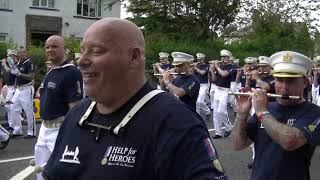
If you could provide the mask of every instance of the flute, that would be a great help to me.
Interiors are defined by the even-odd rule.
[[[210,64],[215,62],[217,60],[212,60],[214,61],[209,61]],[[218,61],[218,63],[222,63],[224,61],[219,60],[221,61]]]
[[[258,74],[268,74],[268,72],[258,72]],[[254,73],[251,72],[249,73],[245,73],[245,75],[252,75]]]
[[[297,100],[302,98],[300,96],[296,96],[282,95],[267,93],[267,97],[271,98],[275,98],[290,99],[295,99]],[[254,94],[251,92],[231,92],[233,91],[227,93],[230,95],[234,95],[245,96],[249,96]]]
[[[185,72],[177,73],[171,72],[170,75],[185,75],[186,73]],[[161,76],[164,74],[159,73],[155,73],[154,76]]]

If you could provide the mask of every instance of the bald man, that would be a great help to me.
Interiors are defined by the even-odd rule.
[[[83,76],[85,91],[89,98],[85,99],[68,113],[64,122],[60,129],[54,150],[43,172],[44,179],[112,179],[123,180],[127,179],[148,180],[164,179],[168,180],[189,179],[226,179],[220,162],[204,123],[194,110],[168,93],[161,90],[154,90],[147,81],[144,73],[145,69],[145,42],[142,33],[136,25],[131,22],[115,18],[107,18],[98,21],[89,27],[84,36],[81,46],[81,56],[78,63]]]
[[[40,96],[40,104],[42,124],[40,130],[38,140],[35,146],[35,157],[36,165],[40,166],[47,162],[53,150],[58,132],[61,125],[67,112],[81,100],[83,96],[82,84],[83,84],[81,73],[75,65],[68,63],[64,39],[60,36],[54,35],[48,38],[45,45],[47,57],[52,66],[44,77],[39,88]],[[37,174],[37,180],[43,179],[41,172]]]

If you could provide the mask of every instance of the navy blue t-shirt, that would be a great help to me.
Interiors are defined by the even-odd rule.
[[[206,74],[202,75],[196,71],[194,73],[195,75],[199,80],[201,84],[205,83],[206,84],[208,83],[208,79],[209,65],[207,64],[199,64],[201,65],[197,65],[197,68],[201,70],[203,70],[206,72],[204,73]]]
[[[280,122],[296,128],[303,132],[308,141],[308,143],[293,151],[287,151],[269,137],[263,126],[258,120],[255,114],[249,119],[247,130],[249,138],[254,141],[255,149],[255,156],[251,180],[309,180],[310,178],[309,170],[310,162],[316,146],[320,144],[320,107],[308,102],[304,102],[294,106],[283,106],[276,102],[270,102],[268,108],[268,110],[275,119]]]
[[[192,74],[188,75],[180,75],[175,78],[172,80],[172,84],[176,86],[185,90],[187,94],[179,98],[182,101],[191,107],[195,110],[196,108],[196,104],[197,98],[199,94],[200,84],[198,79]]]
[[[11,74],[9,70],[9,72],[6,72],[3,66],[1,64],[1,74],[4,80],[6,85],[9,86],[14,86],[15,83],[16,75]],[[8,65],[10,64],[6,63],[8,67],[10,66]]]
[[[108,133],[106,130],[102,130],[98,141],[95,140],[96,134],[96,130],[89,127],[82,127],[77,124],[86,111],[91,103],[91,99],[85,99],[76,106],[67,114],[66,119],[60,129],[56,142],[55,147],[43,173],[44,178],[48,180],[60,180],[64,179],[73,180],[92,180],[96,179],[125,180],[192,180],[201,180],[205,179],[216,180],[223,180],[227,179],[223,172],[217,153],[211,142],[210,137],[205,124],[199,115],[193,110],[170,94],[166,92],[158,95],[147,102],[133,117],[124,129],[120,136]],[[115,126],[120,122],[139,99],[152,90],[151,86],[147,84],[124,105],[113,113],[107,114],[101,114],[94,108],[88,118],[88,122],[94,123],[106,126]]]
[[[31,63],[30,59],[28,59],[22,62],[19,61],[17,65],[18,70],[23,74],[28,74],[32,72],[34,72],[34,70],[32,62]],[[21,86],[19,85],[24,85],[29,83],[33,81],[31,80],[27,80],[23,78],[20,76],[16,78],[16,85]]]
[[[236,81],[237,71],[231,74],[231,82],[235,82]],[[232,65],[237,69],[239,68],[239,65],[235,64]]]
[[[166,71],[173,68],[172,64],[170,63],[166,64],[162,64],[160,65],[161,69],[165,70]]]
[[[52,120],[59,117],[64,116],[69,110],[68,103],[80,100],[83,98],[83,85],[82,76],[80,72],[76,66],[67,63],[67,60],[59,67],[52,68],[45,76],[40,86],[40,100],[41,118],[44,120]]]
[[[236,71],[237,67],[235,65],[231,64],[226,64],[228,65],[224,65],[220,66],[221,69],[225,71],[228,71],[229,73],[230,74],[226,77],[222,77],[217,71],[216,76],[217,76],[216,83],[217,86],[226,88],[230,88],[230,86],[232,79],[233,73],[236,73],[237,69]]]

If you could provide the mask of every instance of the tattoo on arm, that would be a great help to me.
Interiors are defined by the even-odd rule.
[[[232,140],[234,149],[239,150],[241,150],[249,146],[252,142],[248,137],[247,134],[247,123],[245,119],[244,121],[242,120],[236,119],[235,124],[235,125],[232,136]]]
[[[270,115],[266,115],[263,120],[262,123],[268,135],[276,142],[281,145],[284,149],[289,150],[289,151],[294,150],[302,146],[307,143],[307,140],[303,133],[303,132],[296,128],[276,121],[274,117]]]

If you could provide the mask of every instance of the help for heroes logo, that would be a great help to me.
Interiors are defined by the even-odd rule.
[[[123,147],[113,146],[109,146],[107,149],[101,162],[102,165],[117,166],[128,167],[133,168],[136,160],[136,154],[137,150],[133,148]]]

